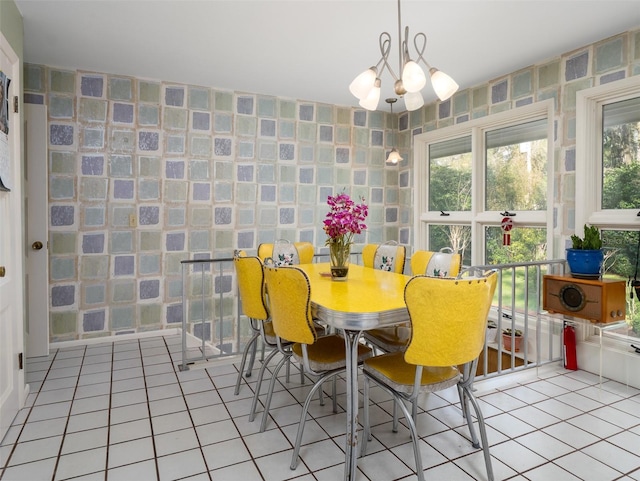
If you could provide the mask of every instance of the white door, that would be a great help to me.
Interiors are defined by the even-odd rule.
[[[21,132],[22,128],[20,116],[13,112],[13,97],[19,95],[20,73],[18,57],[0,32],[0,69],[7,78],[11,80],[8,91],[9,106],[7,114],[8,118],[8,135],[0,131],[0,169],[3,181],[11,191],[0,191],[0,439],[3,437],[24,401],[25,386],[24,381],[24,372],[21,368],[19,360],[23,352],[24,308],[23,285],[23,240],[21,170]]]
[[[48,192],[47,173],[47,110],[45,105],[24,104],[25,128],[25,156],[26,170],[25,175],[27,199],[26,206],[27,232],[26,230],[27,284],[26,302],[27,306],[26,345],[26,357],[48,356],[49,352],[49,311],[48,278],[48,230],[47,201]]]

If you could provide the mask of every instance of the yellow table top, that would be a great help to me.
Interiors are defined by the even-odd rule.
[[[368,268],[355,264],[350,265],[347,281],[333,281],[330,276],[330,263],[313,263],[296,265],[310,277],[312,312],[315,317],[337,328],[353,330],[367,330],[386,325],[391,325],[409,320],[404,297],[404,288],[410,277],[405,275]]]

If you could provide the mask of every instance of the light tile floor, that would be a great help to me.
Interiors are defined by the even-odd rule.
[[[249,377],[237,397],[233,393],[238,366],[229,362],[211,363],[182,372],[176,367],[180,357],[180,337],[170,336],[128,340],[56,350],[48,357],[27,360],[27,379],[33,391],[0,445],[1,481],[75,480],[132,481],[185,479],[223,481],[342,480],[344,471],[345,413],[332,414],[330,401],[323,407],[314,400],[307,423],[298,468],[292,472],[289,467],[301,404],[312,383],[300,384],[299,376],[279,379],[266,432],[259,433],[259,417],[251,424],[248,414],[256,376]],[[496,480],[564,481],[640,480],[640,391],[606,379],[600,387],[598,377],[583,371],[569,372],[554,364],[540,369],[475,383],[486,420]],[[466,430],[457,402],[456,389],[423,398],[417,421],[426,479],[439,481],[487,479],[481,452],[465,440]],[[398,433],[391,433],[390,399],[379,390],[373,389],[371,412],[374,440],[358,463],[358,481],[416,480],[409,431],[402,425]],[[344,383],[340,382],[339,404],[345,406]]]

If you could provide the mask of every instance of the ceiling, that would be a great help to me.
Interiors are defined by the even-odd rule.
[[[390,67],[398,71],[398,10],[396,0],[197,0],[14,0],[24,19],[24,62],[65,68],[100,72],[348,106],[357,106],[357,100],[348,92],[348,85],[355,76],[379,60],[378,36],[385,30],[392,35]],[[402,0],[402,26],[409,26],[411,35],[423,31],[429,40],[424,57],[429,63],[452,76],[463,90],[614,35],[640,26],[640,0],[553,0]],[[386,71],[382,76],[382,99],[393,96],[393,79]],[[431,86],[424,88],[425,102],[436,100]],[[385,110],[387,105],[381,100],[378,109]],[[412,57],[415,51],[410,38]]]

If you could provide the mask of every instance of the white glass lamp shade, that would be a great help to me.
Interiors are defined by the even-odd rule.
[[[375,85],[371,88],[369,93],[366,98],[360,100],[359,105],[367,110],[374,111],[376,110],[378,105],[381,92],[380,85],[381,84],[380,79],[376,79]]]
[[[371,67],[360,74],[352,81],[349,87],[350,92],[357,98],[360,100],[365,99],[369,94],[372,88],[374,87],[377,76],[377,70],[375,67]]]
[[[392,148],[386,160],[386,164],[391,165],[395,165],[399,162],[403,160],[396,148]]]
[[[421,92],[413,92],[411,93],[407,93],[403,96],[405,105],[405,108],[409,111],[413,111],[418,109],[424,105],[424,100]]]
[[[458,90],[459,86],[451,77],[435,68],[431,68],[430,71],[431,80],[434,90],[441,101],[445,101],[449,98]]]
[[[410,60],[405,63],[402,73],[402,82],[404,87],[407,92],[419,92],[426,84],[426,77],[423,70],[416,62]]]

